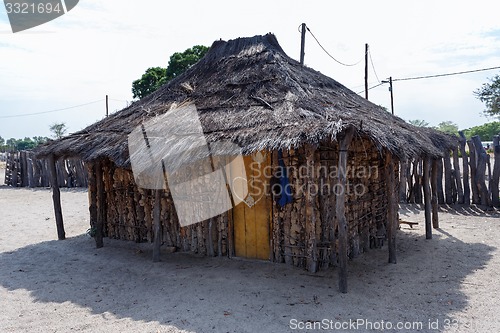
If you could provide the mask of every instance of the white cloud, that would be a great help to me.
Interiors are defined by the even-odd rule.
[[[131,100],[131,82],[139,77],[147,67],[166,66],[170,55],[196,44],[210,45],[212,41],[274,32],[286,52],[293,58],[298,58],[300,36],[296,28],[304,21],[325,47],[339,60],[349,63],[363,59],[364,44],[369,43],[373,60],[380,80],[390,76],[397,78],[459,71],[484,67],[500,66],[500,26],[495,10],[485,10],[489,6],[487,1],[475,1],[473,6],[464,6],[451,1],[384,1],[350,1],[346,2],[320,1],[306,4],[299,1],[260,1],[248,2],[218,1],[187,3],[153,0],[134,2],[89,0],[80,2],[72,11],[60,18],[22,33],[12,34],[6,21],[0,19],[0,51],[3,57],[0,66],[0,114],[36,112],[74,105],[102,98],[107,94],[118,100]],[[395,103],[403,118],[424,118],[433,124],[440,119],[458,121],[461,127],[468,127],[487,121],[478,115],[484,107],[472,96],[472,92],[496,72],[485,72],[475,75],[395,84]],[[38,136],[53,121],[63,118],[72,123],[70,130],[75,131],[101,117],[103,109],[95,106],[69,113],[61,112],[40,116],[0,120],[0,136]],[[306,64],[348,86],[363,90],[364,64],[353,67],[345,67],[331,61],[308,34],[306,42]],[[370,100],[389,107],[389,94],[385,85],[370,91]],[[377,81],[370,70],[370,82]]]

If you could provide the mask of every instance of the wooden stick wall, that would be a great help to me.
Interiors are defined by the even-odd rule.
[[[32,151],[7,152],[5,179],[4,184],[14,187],[28,187],[32,188],[39,187],[47,187],[51,186],[50,181],[50,174],[48,161],[45,159],[37,159]],[[58,182],[59,187],[87,187],[88,183],[87,178],[87,173],[84,164],[80,159],[74,158],[58,159],[56,162],[56,169]]]
[[[282,152],[292,191],[293,202],[282,207],[273,199],[269,226],[270,244],[270,260],[306,268],[311,272],[338,265],[339,257],[338,247],[340,234],[335,208],[340,193],[344,194],[347,241],[347,256],[354,257],[373,248],[381,247],[387,234],[389,193],[395,191],[396,187],[388,188],[386,183],[387,173],[383,171],[386,164],[382,153],[368,140],[355,136],[347,150],[346,187],[339,186],[338,168],[339,164],[339,148],[335,142],[322,143],[319,147],[303,146],[297,149]],[[172,198],[167,190],[150,190],[137,187],[131,171],[115,167],[109,160],[87,164],[89,176],[89,196],[92,228],[100,228],[105,237],[142,242],[153,242],[156,230],[161,230],[161,246],[212,256],[233,256],[232,211],[228,212],[202,222],[185,227],[180,227]],[[278,151],[270,152],[273,172],[278,168]],[[396,179],[392,182],[396,185],[399,171],[398,164],[390,162]],[[155,225],[159,214],[160,226]],[[102,194],[99,188],[101,182],[103,186]],[[96,172],[100,167],[103,172]],[[272,195],[270,190],[266,195]]]
[[[436,187],[438,204],[477,204],[490,207],[500,207],[499,196],[500,161],[500,143],[499,136],[493,137],[493,152],[494,165],[492,170],[491,166],[490,155],[486,153],[479,137],[475,136],[468,140],[462,134],[458,147],[447,152],[447,157],[433,161],[429,172],[435,172],[437,180]],[[424,160],[419,158],[401,162],[400,191],[400,202],[424,204]]]

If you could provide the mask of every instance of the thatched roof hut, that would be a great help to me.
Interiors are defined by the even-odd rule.
[[[77,156],[88,162],[91,222],[98,246],[102,246],[102,236],[141,241],[155,241],[155,249],[164,244],[183,250],[213,255],[241,256],[259,258],[301,266],[313,271],[323,267],[339,265],[341,290],[345,291],[346,259],[380,245],[380,239],[389,238],[390,261],[395,262],[395,235],[397,224],[397,204],[394,193],[398,177],[398,161],[413,157],[437,158],[457,143],[451,137],[415,127],[359,96],[336,81],[287,57],[273,34],[214,42],[206,56],[184,73],[166,84],[157,91],[122,110],[76,133],[49,143],[38,149],[38,156],[54,158]],[[273,170],[294,167],[287,176],[293,190],[290,200],[282,206],[273,191],[267,190],[261,198],[244,198],[243,202],[224,213],[194,225],[181,227],[169,189],[158,191],[141,188],[133,179],[128,138],[132,132],[146,122],[165,114],[177,105],[196,105],[204,137],[209,145],[225,141],[241,146],[248,178],[257,179],[248,165],[258,160],[260,166],[268,166]],[[331,189],[338,185],[362,185],[365,190],[361,197],[356,193],[337,193]],[[331,184],[325,193],[299,192],[302,186]],[[341,171],[330,177],[325,173],[315,173],[316,167]],[[377,172],[362,175],[354,173],[357,167]],[[306,174],[301,176],[295,171],[303,165],[307,168]],[[259,179],[264,184],[281,180]]]

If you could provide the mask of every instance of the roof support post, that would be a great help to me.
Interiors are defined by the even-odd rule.
[[[387,152],[385,167],[387,190],[388,199],[387,216],[387,231],[388,245],[389,257],[388,262],[395,264],[396,262],[396,236],[398,224],[398,201],[397,197],[395,168],[397,165],[394,160],[390,152]]]
[[[101,160],[95,164],[97,198],[96,197],[97,207],[97,217],[95,225],[95,236],[96,248],[100,248],[103,247],[104,226],[106,217],[106,200],[104,187],[103,170],[103,164]]]
[[[439,228],[438,209],[438,192],[437,188],[438,172],[439,162],[438,164],[438,159],[432,159],[431,174],[431,188],[432,196],[431,200],[432,208],[432,222],[433,228]]]
[[[65,233],[63,219],[61,204],[60,196],[60,192],[57,175],[56,164],[56,160],[53,154],[51,154],[48,159],[48,164],[50,176],[50,181],[52,189],[52,194],[56,223],[58,238],[60,240],[65,240]]]
[[[339,151],[338,178],[339,188],[344,189],[337,194],[336,203],[336,216],[338,223],[338,227],[339,247],[338,251],[339,255],[339,290],[343,293],[347,293],[347,282],[348,242],[348,227],[345,214],[345,191],[347,187],[346,171],[347,165],[347,157],[348,149],[352,139],[354,132],[352,128],[348,128],[345,133],[345,135],[339,142]]]
[[[155,194],[154,207],[153,213],[154,233],[153,238],[154,236],[153,245],[153,262],[160,262],[160,249],[162,241],[162,232],[161,217],[160,219],[161,213],[161,201],[162,191],[163,190],[159,189],[154,190]]]
[[[431,207],[431,202],[430,179],[430,157],[425,157],[423,161],[423,174],[424,172],[423,178],[424,198],[425,220],[426,239],[432,239],[432,230]],[[448,159],[449,161],[449,156]]]

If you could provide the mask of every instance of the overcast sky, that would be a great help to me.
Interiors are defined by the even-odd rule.
[[[381,81],[392,75],[394,79],[472,70],[500,66],[500,24],[497,7],[493,1],[460,2],[454,1],[312,1],[307,4],[303,1],[175,1],[153,0],[130,1],[116,0],[82,0],[72,11],[48,23],[13,35],[4,6],[0,6],[0,137],[50,136],[49,125],[55,122],[65,122],[72,133],[102,118],[105,113],[105,94],[109,95],[111,112],[122,109],[132,99],[131,82],[142,75],[148,67],[167,66],[170,55],[198,44],[210,46],[214,40],[251,36],[273,32],[287,54],[295,59],[299,59],[300,43],[299,25],[304,21],[326,49],[338,60],[345,63],[356,63],[364,58],[365,43],[369,44],[375,71],[370,67],[369,77],[370,87],[379,84],[375,72]],[[493,70],[469,74],[422,80],[394,82],[394,96],[395,114],[405,119],[423,119],[433,125],[451,119],[463,129],[491,121],[480,114],[485,106],[473,96],[472,92],[500,71]],[[327,75],[356,92],[364,91],[364,62],[349,67],[338,64],[326,55],[308,33],[306,40],[305,64]],[[386,84],[369,91],[369,100],[390,109],[390,95]],[[29,116],[22,115],[66,108],[70,109]]]

